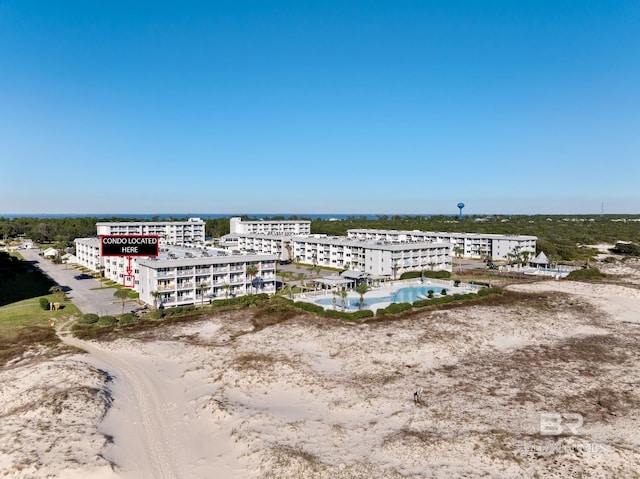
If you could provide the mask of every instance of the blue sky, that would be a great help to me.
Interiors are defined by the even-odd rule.
[[[433,1],[130,1],[0,0],[0,213],[456,213],[459,200],[466,203],[465,213],[600,213],[640,213],[640,2],[591,0]]]

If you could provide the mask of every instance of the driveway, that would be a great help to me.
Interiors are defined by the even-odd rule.
[[[122,313],[122,303],[120,299],[114,297],[115,288],[103,288],[102,284],[91,277],[87,277],[70,265],[63,264],[57,265],[46,259],[39,256],[40,249],[32,249],[20,250],[20,254],[28,261],[52,278],[65,292],[67,296],[83,314],[94,313],[100,316],[109,315],[118,315]],[[134,301],[128,300],[125,303],[124,311],[129,312],[138,306]]]

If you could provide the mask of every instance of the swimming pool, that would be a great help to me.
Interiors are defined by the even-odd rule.
[[[440,294],[444,288],[430,285],[426,286],[419,286],[405,287],[401,288],[389,295],[379,296],[375,296],[375,291],[371,291],[364,295],[364,302],[363,309],[369,309],[374,305],[380,303],[412,303],[420,299],[426,299],[428,296],[428,291],[431,290],[436,294]],[[360,296],[356,293],[350,291],[345,302],[345,311],[355,311],[359,309]],[[333,298],[322,298],[315,301],[315,303],[324,307],[333,306]],[[342,310],[342,297],[336,296],[336,310]]]

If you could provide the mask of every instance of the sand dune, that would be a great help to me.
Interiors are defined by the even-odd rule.
[[[5,367],[1,373],[0,477],[244,478],[569,477],[636,477],[640,474],[639,395],[637,385],[640,378],[640,293],[637,269],[627,265],[617,284],[593,284],[553,280],[512,286],[504,299],[479,305],[416,314],[407,318],[356,324],[301,316],[255,330],[248,312],[220,314],[194,323],[137,333],[111,342],[83,342],[67,336],[64,341],[89,353],[52,357],[30,357]],[[554,427],[563,429],[561,434],[544,435],[540,426],[547,414],[565,414]],[[421,404],[414,404],[413,392],[423,386]],[[582,422],[572,435],[576,415]]]

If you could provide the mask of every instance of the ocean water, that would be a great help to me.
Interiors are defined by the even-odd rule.
[[[116,213],[104,214],[90,214],[92,213],[80,214],[71,213],[65,214],[54,214],[43,213],[39,214],[0,214],[0,218],[6,218],[10,219],[21,218],[50,218],[54,219],[65,218],[78,218],[83,217],[102,219],[118,218],[127,219],[136,219],[148,221],[156,219],[160,221],[172,219],[181,220],[193,217],[197,217],[205,220],[209,219],[228,218],[234,216],[247,216],[252,219],[270,218],[275,217],[288,219],[292,218],[301,219],[308,219],[341,220],[354,217],[361,218],[363,217],[369,220],[373,220],[383,216],[421,216],[428,217],[432,214],[361,214],[357,213],[341,214],[320,214],[316,213],[312,214],[260,213],[238,213],[218,214],[196,213],[176,213],[170,214],[160,213],[120,214]]]

